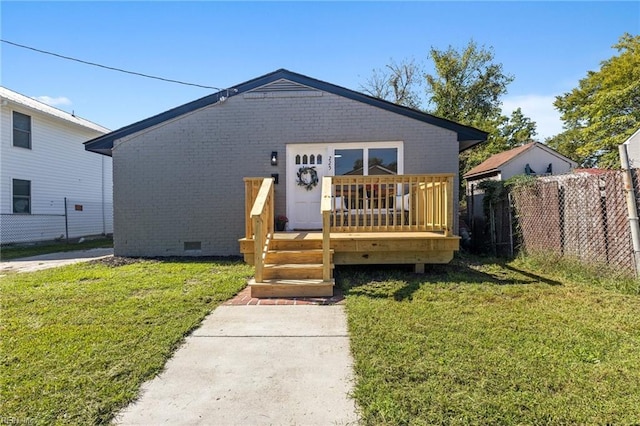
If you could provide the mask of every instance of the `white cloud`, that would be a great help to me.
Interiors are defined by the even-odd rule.
[[[37,100],[51,106],[67,106],[72,104],[71,100],[68,98],[63,96],[57,97],[52,97],[44,95],[44,96],[33,97]]]
[[[542,96],[544,95],[525,95],[509,97],[503,101],[502,110],[505,115],[510,116],[512,111],[520,107],[525,116],[536,122],[538,135],[534,138],[543,142],[548,137],[554,136],[562,131],[562,123],[559,112],[554,108],[553,103],[555,100],[555,95]]]

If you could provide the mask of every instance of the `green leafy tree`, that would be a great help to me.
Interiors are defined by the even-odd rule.
[[[513,76],[504,73],[502,64],[495,62],[495,56],[491,48],[481,47],[471,40],[464,49],[459,51],[450,46],[447,50],[439,50],[431,47],[430,56],[434,63],[435,74],[426,74],[427,93],[433,114],[467,125],[479,128],[489,133],[488,141],[463,153],[460,158],[461,162],[460,172],[463,174],[492,155],[528,142],[536,133],[536,124],[522,113],[520,108],[516,109],[510,117],[503,116],[501,110],[502,98],[507,92],[507,86],[514,80]]]
[[[508,148],[511,149],[530,142],[537,133],[536,128],[536,123],[522,113],[521,108],[518,108],[512,112],[511,117],[500,126],[500,134]]]
[[[461,154],[461,175],[492,155],[528,142],[536,133],[536,123],[524,116],[521,109],[516,109],[510,117],[504,116],[501,110],[502,98],[507,92],[507,86],[513,81],[514,77],[505,73],[502,64],[496,62],[493,50],[470,41],[464,49],[458,50],[450,46],[443,51],[432,47],[429,52],[429,57],[433,64],[434,72],[423,74],[426,90],[426,112],[467,125],[476,127],[489,133],[488,141]],[[371,95],[403,105],[413,107],[422,103],[417,98],[420,69],[413,60],[397,63],[393,62],[383,70],[374,71],[373,75],[362,88]]]
[[[562,153],[587,166],[597,166],[603,168],[619,167],[618,146],[640,127],[640,36],[632,36],[626,32],[613,47],[617,49],[618,55],[602,62],[600,71],[589,71],[586,77],[580,80],[577,88],[556,98],[554,105],[561,113],[565,131],[550,140],[549,144]]]
[[[429,55],[433,62],[435,69],[435,74],[426,74],[427,94],[431,108],[431,112],[435,115],[461,123],[473,126],[485,125],[488,121],[499,122],[501,115],[501,97],[507,93],[507,85],[513,81],[514,77],[503,73],[502,64],[495,63],[493,50],[478,46],[474,41],[470,41],[464,50],[458,51],[451,46],[446,50],[439,50],[432,47]]]

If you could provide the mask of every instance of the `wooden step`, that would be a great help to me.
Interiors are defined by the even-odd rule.
[[[275,238],[270,243],[270,249],[275,250],[311,250],[322,249],[322,239],[279,239]]]
[[[329,281],[325,282],[320,279],[289,280],[277,279],[265,280],[261,283],[257,283],[252,279],[248,282],[251,289],[251,297],[261,298],[274,297],[329,297],[333,296],[333,288],[335,283],[333,279]]]
[[[323,272],[323,264],[265,264],[263,271],[263,280],[272,279],[321,279]]]
[[[265,262],[269,264],[321,264],[323,259],[323,251],[320,249],[313,249],[311,250],[271,250],[267,253]],[[333,250],[331,250],[329,254],[333,255]]]

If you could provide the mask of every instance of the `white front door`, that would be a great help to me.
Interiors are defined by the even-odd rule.
[[[328,172],[328,159],[327,145],[311,144],[303,145],[287,145],[287,215],[289,219],[288,228],[295,230],[314,230],[322,228],[322,218],[320,210],[322,179]]]

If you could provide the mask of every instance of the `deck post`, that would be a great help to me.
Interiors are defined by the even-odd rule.
[[[324,210],[323,215],[323,275],[323,281],[327,282],[331,280],[330,257],[330,212]]]
[[[453,187],[454,177],[447,177],[446,194],[444,203],[445,207],[446,221],[447,221],[446,225],[445,236],[449,237],[453,236],[454,219],[453,196]]]
[[[264,263],[269,247],[270,240],[273,234],[273,193],[273,179],[269,178],[263,178],[253,204],[250,215],[253,229],[255,280],[258,283],[262,282],[263,276]]]
[[[323,281],[326,282],[330,281],[331,277],[331,268],[330,261],[331,263],[330,248],[330,221],[332,206],[331,207],[332,195],[331,185],[332,187],[331,177],[323,177],[322,187],[321,210],[323,224],[322,228],[323,236],[322,245],[323,255],[322,253],[323,261]]]
[[[252,221],[255,233],[254,236],[254,244],[255,248],[254,253],[255,279],[256,282],[259,283],[263,281],[263,269],[264,265],[262,257],[263,253],[264,238],[263,233],[263,224],[260,216],[254,216]]]
[[[253,203],[252,190],[252,183],[249,179],[245,178],[244,180],[245,184],[245,238],[252,238],[253,234],[253,228],[252,221],[250,216]]]

